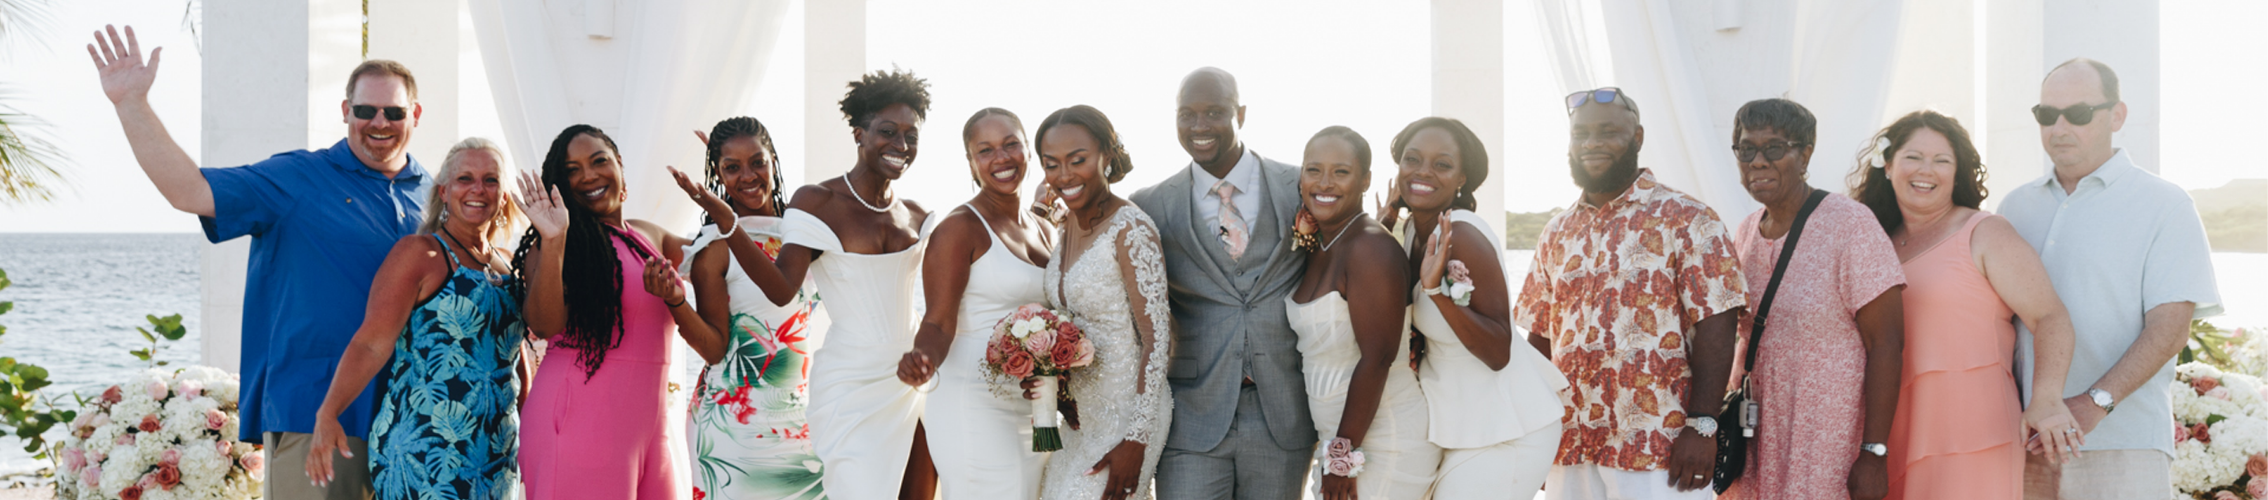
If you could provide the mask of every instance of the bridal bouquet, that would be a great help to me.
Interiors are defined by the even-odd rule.
[[[1036,377],[1040,385],[1033,390],[1039,397],[1031,401],[1034,451],[1054,451],[1063,448],[1057,420],[1057,401],[1058,377],[1069,369],[1087,366],[1094,361],[1095,348],[1088,338],[1070,319],[1068,313],[1050,310],[1039,304],[1026,304],[1000,320],[987,346],[984,369],[996,385],[1007,385],[1010,393],[1021,392],[1019,385],[1022,380]]]
[[[127,383],[108,387],[68,425],[68,434],[55,457],[57,465],[56,499],[146,500],[183,499],[243,499],[258,494],[265,473],[263,453],[254,445],[238,442],[238,377],[215,368],[199,366],[173,371],[152,368],[138,373]]]

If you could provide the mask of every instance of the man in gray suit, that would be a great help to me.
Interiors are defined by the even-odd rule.
[[[1176,345],[1167,377],[1175,402],[1172,425],[1156,475],[1158,497],[1174,499],[1299,499],[1317,437],[1311,420],[1294,333],[1285,312],[1285,300],[1304,271],[1305,260],[1293,252],[1288,230],[1300,204],[1297,168],[1251,153],[1236,137],[1245,117],[1233,76],[1215,67],[1196,69],[1182,81],[1176,111],[1177,139],[1194,160],[1189,167],[1131,197],[1159,226],[1169,282]]]

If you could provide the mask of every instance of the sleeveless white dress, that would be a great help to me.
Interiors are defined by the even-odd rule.
[[[928,394],[924,418],[930,450],[939,475],[939,494],[946,500],[978,499],[1027,500],[1037,497],[1041,471],[1048,454],[1032,451],[1030,403],[1014,393],[994,390],[981,371],[988,342],[998,321],[1025,304],[1043,303],[1042,282],[1043,269],[1025,261],[1007,249],[982,216],[971,208],[991,241],[989,249],[972,263],[960,306],[957,331],[948,354],[936,369],[934,389]]]
[[[1407,368],[1408,344],[1406,330],[1397,331],[1396,350],[1376,412],[1360,446],[1367,464],[1356,478],[1357,497],[1363,499],[1422,499],[1427,494],[1442,456],[1442,450],[1427,440],[1427,404],[1414,372]],[[1312,418],[1322,443],[1337,437],[1350,385],[1362,354],[1355,337],[1348,303],[1340,292],[1332,291],[1303,304],[1286,295],[1286,309],[1292,329],[1297,333]],[[1321,498],[1322,461],[1328,445],[1317,445],[1318,465],[1312,468],[1308,485],[1315,498]]]
[[[825,252],[812,262],[807,279],[820,290],[823,307],[833,321],[813,355],[808,385],[810,397],[806,412],[813,447],[824,468],[823,487],[829,498],[857,500],[896,498],[904,476],[915,429],[923,409],[923,393],[897,379],[896,368],[902,354],[910,349],[916,326],[920,267],[928,229],[939,217],[931,216],[923,225],[924,240],[894,253],[868,255],[845,252],[834,232],[817,216],[792,208],[785,214],[785,242]]]
[[[1565,403],[1562,393],[1568,386],[1564,373],[1522,339],[1512,341],[1509,362],[1500,370],[1492,370],[1470,352],[1452,330],[1438,307],[1421,290],[1435,284],[1420,283],[1414,288],[1411,321],[1416,330],[1426,336],[1427,356],[1416,372],[1429,409],[1429,441],[1445,449],[1434,491],[1435,498],[1532,498],[1548,474],[1560,440]],[[1453,210],[1445,216],[1483,230],[1493,248],[1502,248],[1502,242],[1490,223],[1471,211]],[[1414,225],[1405,228],[1405,246],[1414,245]],[[1422,251],[1410,250],[1414,258],[1422,258]]]
[[[806,375],[813,346],[821,344],[828,324],[826,314],[817,311],[818,295],[809,282],[785,305],[775,305],[745,273],[737,260],[728,255],[724,278],[731,315],[725,356],[701,370],[691,404],[689,441],[695,492],[702,498],[713,500],[801,499],[819,497],[823,467],[813,453],[805,413],[808,398]],[[781,246],[782,218],[763,216],[739,217],[737,226],[775,259]],[[696,240],[684,247],[684,255],[693,255],[712,244],[724,245],[715,224],[703,226]],[[686,258],[678,271],[690,277],[694,259]]]
[[[1068,311],[1096,348],[1094,363],[1072,371],[1067,388],[1076,400],[1082,427],[1075,431],[1065,428],[1065,448],[1054,453],[1045,468],[1041,498],[1058,500],[1100,499],[1111,471],[1090,475],[1085,473],[1122,441],[1144,442],[1144,457],[1135,492],[1126,498],[1151,498],[1152,481],[1172,416],[1172,399],[1165,380],[1171,335],[1165,270],[1155,223],[1136,206],[1128,202],[1102,223],[1103,229],[1073,262],[1065,263],[1067,238],[1059,246],[1045,273],[1045,292],[1051,307]],[[1146,338],[1134,326],[1136,320],[1148,322],[1155,334]],[[1126,274],[1133,274],[1134,283],[1125,283]]]

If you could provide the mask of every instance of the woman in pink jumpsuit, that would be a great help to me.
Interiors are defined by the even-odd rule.
[[[550,341],[522,410],[520,467],[528,498],[680,499],[664,427],[668,425],[666,365],[673,330],[695,344],[722,340],[685,301],[685,288],[675,270],[684,242],[648,221],[622,219],[622,172],[613,142],[596,128],[578,124],[561,133],[544,160],[541,183],[531,182],[521,198],[533,226],[522,243],[517,269],[525,275],[523,297],[529,331]]]

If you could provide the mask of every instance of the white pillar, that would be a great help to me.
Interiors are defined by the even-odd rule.
[[[1488,178],[1474,193],[1478,203],[1476,212],[1486,220],[1502,222],[1504,215],[1504,177],[1507,170],[1504,134],[1505,81],[1504,70],[1504,5],[1497,0],[1431,0],[1432,114],[1460,120],[1480,138],[1493,164]]]
[[[848,172],[856,160],[856,148],[837,104],[847,90],[845,85],[866,71],[866,0],[814,1],[805,2],[804,33],[804,81],[805,85],[804,124],[804,183],[816,183]]]
[[[1983,68],[1980,72],[1981,100],[1977,116],[1981,122],[1971,127],[1990,175],[1985,185],[1991,194],[1985,201],[1986,209],[1997,209],[1998,202],[2020,185],[2044,174],[2047,163],[2036,122],[2028,109],[2039,102],[2040,82],[2044,76],[2042,0],[1979,0],[1984,36]]]
[[[369,59],[389,59],[403,64],[411,70],[418,82],[418,101],[425,109],[409,146],[410,154],[430,170],[438,168],[448,149],[464,135],[459,125],[467,111],[461,104],[460,77],[461,33],[458,13],[464,0],[389,0],[368,3],[369,21]]]
[[[2159,171],[2159,127],[2160,115],[2159,0],[2060,0],[2046,3],[2042,12],[2043,32],[2043,71],[2073,57],[2086,57],[2108,64],[2120,78],[2121,98],[2127,104],[2129,115],[2122,130],[2113,141],[2142,169],[2155,173]],[[2232,55],[2246,51],[2234,48]],[[2036,105],[2036,89],[2033,98]]]
[[[330,145],[345,134],[337,106],[344,95],[345,76],[360,59],[360,3],[349,0],[263,1],[208,2],[203,8],[202,103],[206,110],[226,111],[203,113],[200,164],[211,168],[251,164],[280,152]],[[240,367],[242,308],[250,238],[241,238],[205,248],[201,256],[202,319],[201,323],[202,363],[234,372]]]

